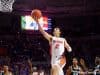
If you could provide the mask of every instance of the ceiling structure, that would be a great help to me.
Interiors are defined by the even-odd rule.
[[[68,15],[73,15],[71,16],[76,15],[98,15],[98,14],[100,15],[99,11],[100,13],[100,6],[99,8],[100,4],[100,0],[16,0],[14,4],[13,3],[13,7],[14,11],[12,12],[19,13],[23,14],[23,11],[25,14],[25,12],[27,13],[31,11],[31,10],[36,8],[41,9],[43,13],[50,14],[58,14],[60,17],[59,13],[60,14],[65,16],[66,15],[70,16]]]

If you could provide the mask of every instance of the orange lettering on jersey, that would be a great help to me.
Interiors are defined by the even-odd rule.
[[[58,43],[64,43],[62,41],[54,40],[53,39],[54,44],[55,42]]]

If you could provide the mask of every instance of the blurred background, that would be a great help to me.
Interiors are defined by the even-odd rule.
[[[48,29],[49,27],[49,22],[50,24],[50,29],[47,30],[47,32],[52,34],[52,31],[55,26],[57,26],[61,27],[62,32],[62,36],[64,36],[67,40],[68,42],[71,46],[73,50],[73,51],[71,54],[67,52],[66,53],[65,52],[69,65],[71,60],[70,58],[74,57],[83,58],[86,62],[89,68],[93,68],[95,63],[94,62],[95,57],[98,56],[100,57],[100,25],[100,0],[15,0],[12,5],[12,9],[13,10],[9,11],[10,5],[9,8],[6,8],[7,4],[7,1],[12,1],[13,0],[6,0],[5,4],[5,8],[3,8],[8,10],[6,11],[4,11],[1,7],[0,16],[0,56],[6,57],[7,56],[12,59],[15,59],[13,62],[15,62],[19,60],[20,59],[16,59],[17,58],[23,59],[24,58],[25,60],[29,58],[33,61],[34,65],[43,65],[49,67],[50,67],[50,61],[49,46],[48,41],[44,39],[42,35],[38,31],[32,30],[23,30],[21,27],[22,24],[20,23],[22,22],[21,17],[23,16],[30,15],[31,11],[36,8],[41,10],[43,14],[43,16],[47,17],[50,21],[46,21],[48,22]],[[1,0],[1,4],[2,4],[2,0]],[[8,2],[8,6],[10,3]]]

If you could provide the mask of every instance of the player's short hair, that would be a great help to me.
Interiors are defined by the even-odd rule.
[[[62,31],[60,26],[57,26],[53,28],[53,32],[55,29],[60,29],[58,30]]]

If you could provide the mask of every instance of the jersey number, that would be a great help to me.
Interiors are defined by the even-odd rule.
[[[55,49],[58,49],[60,45],[58,44],[56,44],[55,47]]]

